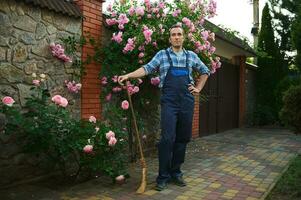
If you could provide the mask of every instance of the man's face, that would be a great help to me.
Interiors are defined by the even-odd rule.
[[[172,46],[176,48],[178,48],[182,47],[184,40],[183,29],[179,27],[175,27],[177,28],[172,28],[170,31],[170,36],[169,40]]]

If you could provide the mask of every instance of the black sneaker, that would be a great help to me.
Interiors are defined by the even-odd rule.
[[[160,191],[161,191],[167,188],[167,183],[165,182],[161,182],[163,183],[157,183],[156,188],[155,186],[155,190]]]
[[[172,178],[172,182],[176,185],[181,187],[185,187],[187,185],[182,176],[178,177],[174,177]]]

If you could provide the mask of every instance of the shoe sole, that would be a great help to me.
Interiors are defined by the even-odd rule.
[[[183,187],[184,187],[188,184],[184,183],[180,183],[176,181],[170,181],[173,183],[178,186]]]
[[[187,186],[187,184],[185,184],[173,183],[178,186],[183,187]]]
[[[162,191],[166,189],[167,187],[162,188],[160,187],[155,187],[155,190],[158,191]]]

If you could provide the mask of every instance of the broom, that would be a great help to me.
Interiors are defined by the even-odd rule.
[[[143,152],[142,146],[141,144],[140,135],[138,129],[135,115],[131,98],[131,96],[128,90],[127,89],[128,100],[129,98],[129,103],[133,120],[134,124],[134,125],[136,136],[138,143],[140,155],[140,159],[142,168],[142,177],[140,186],[137,190],[136,193],[137,193],[141,194],[145,192],[147,183],[146,179],[147,167]]]

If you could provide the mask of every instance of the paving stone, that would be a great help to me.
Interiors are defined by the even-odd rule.
[[[301,148],[301,137],[288,132],[275,130],[245,129],[237,129],[193,140],[188,146],[186,160],[183,166],[184,177],[188,184],[186,187],[181,187],[171,184],[168,185],[168,189],[160,192],[154,190],[156,176],[158,169],[158,162],[156,158],[147,158],[148,170],[148,180],[147,191],[143,194],[139,195],[135,193],[140,180],[141,171],[138,164],[132,164],[130,173],[132,177],[126,181],[126,184],[119,186],[114,185],[99,178],[77,186],[59,191],[52,191],[63,199],[107,199],[116,200],[120,199],[125,200],[129,199],[166,200],[172,199],[207,200],[221,200],[225,199],[242,200],[253,200],[263,198],[267,193],[272,185],[282,174],[290,162]],[[45,194],[46,200],[51,194]]]

